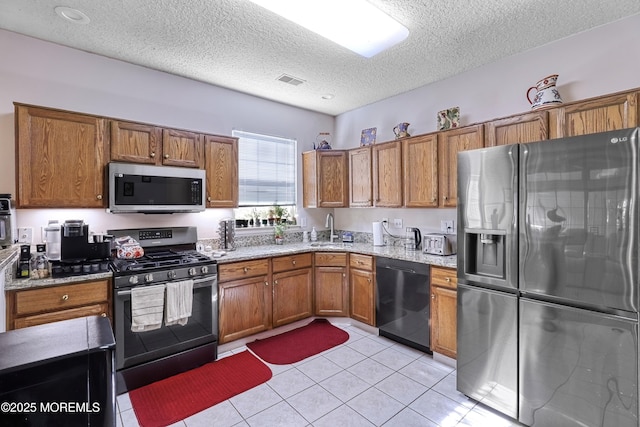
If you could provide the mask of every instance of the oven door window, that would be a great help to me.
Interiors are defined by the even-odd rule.
[[[186,325],[177,325],[167,326],[163,324],[159,329],[143,332],[131,332],[131,295],[129,289],[117,289],[116,294],[115,314],[116,320],[116,368],[121,369],[154,360],[200,346],[217,340],[217,299],[212,286],[213,280],[206,286],[194,287],[192,313]]]

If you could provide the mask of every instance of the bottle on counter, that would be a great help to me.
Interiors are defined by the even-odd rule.
[[[312,230],[310,235],[312,243],[317,241],[317,232],[315,228],[316,227],[312,227]]]
[[[49,270],[49,262],[45,252],[46,250],[46,244],[36,244],[36,253],[33,253],[31,259],[31,277],[37,279],[41,279],[49,277],[50,273]]]

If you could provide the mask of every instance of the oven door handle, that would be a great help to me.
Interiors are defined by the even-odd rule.
[[[194,284],[193,289],[196,289],[205,287],[209,286],[210,287],[212,285],[207,285],[204,283],[210,282],[216,280],[217,276],[210,276],[210,277],[195,279],[193,280]],[[123,290],[117,292],[117,296],[122,296],[129,295],[131,294],[131,290]],[[147,285],[148,286],[153,286],[151,285]],[[141,286],[145,286],[145,285],[141,285]]]

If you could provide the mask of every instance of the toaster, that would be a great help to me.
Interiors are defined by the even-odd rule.
[[[427,254],[440,255],[444,256],[456,254],[457,246],[457,236],[454,234],[447,234],[429,233],[424,236],[422,241],[423,247],[423,252]]]

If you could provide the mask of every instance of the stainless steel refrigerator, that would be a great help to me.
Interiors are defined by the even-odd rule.
[[[457,389],[468,396],[530,426],[638,426],[638,312],[639,298],[638,275],[638,142],[639,128],[518,145],[495,147],[462,152],[458,156],[458,324]]]

